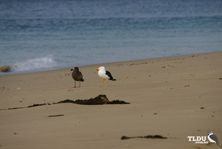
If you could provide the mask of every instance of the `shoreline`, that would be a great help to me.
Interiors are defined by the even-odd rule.
[[[187,136],[207,136],[207,132],[210,130],[217,135],[218,139],[222,140],[222,107],[221,93],[222,85],[222,52],[215,52],[211,53],[197,54],[163,58],[159,58],[131,61],[89,65],[80,67],[82,73],[85,81],[81,84],[81,88],[73,88],[74,83],[69,68],[49,71],[0,76],[0,109],[7,109],[5,110],[0,110],[0,148],[8,149],[15,148],[19,149],[40,148],[58,149],[62,148],[71,149],[75,148],[82,149],[88,148],[103,149],[126,149],[133,148],[147,149],[147,147],[155,149],[163,148],[166,149],[178,148],[182,149],[193,148],[202,148],[206,149],[217,148],[216,144],[196,144],[188,140]],[[35,107],[36,104],[54,103],[68,99],[74,100],[81,99],[89,99],[97,96],[104,93],[110,101],[115,100],[121,100],[131,103],[122,105],[94,105],[62,104],[57,104]],[[97,65],[104,65],[112,74],[116,81],[109,81],[109,88],[100,88],[101,80],[98,76],[96,69]],[[157,136],[162,136],[168,139],[144,139],[148,136],[150,137]],[[121,140],[121,136],[128,136],[135,139]],[[13,107],[30,107],[30,105],[34,106],[30,108],[13,109]]]
[[[155,60],[153,61],[158,61],[162,59],[173,59],[183,57],[188,57],[198,55],[204,55],[214,53],[221,53],[222,51],[216,51],[214,52],[198,53],[193,54],[189,54],[176,56],[160,57],[148,58],[142,59],[130,60],[124,61],[108,62],[94,64],[80,65],[77,67],[87,67],[106,65],[116,64],[125,63],[135,62],[146,61],[150,61]],[[54,69],[53,68],[49,70],[32,71],[24,72],[14,72],[13,74],[13,71],[9,72],[9,74],[2,72],[0,72],[0,77],[2,76],[19,75],[27,74],[40,73],[44,72],[59,71],[70,69],[72,67],[66,67],[62,68]],[[74,68],[74,65],[73,66]]]

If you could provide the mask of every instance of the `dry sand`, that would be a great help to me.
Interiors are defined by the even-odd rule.
[[[206,145],[193,143],[188,141],[187,136],[206,136],[208,130],[212,130],[222,142],[222,52],[204,54],[152,59],[133,61],[103,64],[113,75],[118,81],[109,81],[109,87],[105,89],[99,87],[101,80],[97,75],[96,67],[100,65],[93,65],[80,67],[80,71],[83,73],[85,81],[80,88],[73,88],[74,83],[71,76],[71,71],[67,69],[52,71],[0,76],[0,109],[3,109],[40,103],[56,102],[66,99],[84,99],[96,96],[100,94],[106,94],[110,100],[120,99],[132,103],[125,105],[87,105],[67,104],[49,105],[24,109],[8,110],[0,110],[0,149],[37,149],[41,148],[54,149],[111,149],[115,148],[122,149],[145,149],[149,148],[156,149],[186,149],[190,148],[197,149],[218,149],[215,144]],[[121,136],[135,136],[153,135],[158,134],[169,138],[164,140],[156,139],[140,139],[120,140]],[[48,115],[60,114],[65,116],[53,117],[48,117]]]

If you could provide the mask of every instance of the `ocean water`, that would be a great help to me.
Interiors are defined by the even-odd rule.
[[[160,57],[174,56],[206,52],[222,51],[222,0],[121,0],[112,0],[108,1],[102,0],[25,0],[22,1],[16,0],[0,0],[0,65],[11,65],[13,69],[12,73],[21,73],[48,70],[100,63]]]

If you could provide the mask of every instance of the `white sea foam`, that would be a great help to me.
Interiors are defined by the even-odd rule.
[[[32,71],[44,69],[51,68],[56,66],[56,63],[52,56],[47,56],[43,57],[30,59],[20,62],[15,63],[13,66],[13,70],[16,71]]]

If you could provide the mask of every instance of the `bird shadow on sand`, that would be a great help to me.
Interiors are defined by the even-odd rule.
[[[75,100],[67,99],[56,102],[51,103],[47,103],[33,104],[28,106],[20,107],[15,107],[4,109],[0,109],[1,110],[13,110],[18,109],[31,108],[40,106],[51,105],[57,104],[68,103],[84,105],[96,105],[113,104],[131,104],[128,102],[126,102],[122,100],[115,100],[109,101],[106,95],[99,95],[93,98],[87,99],[79,99]]]

